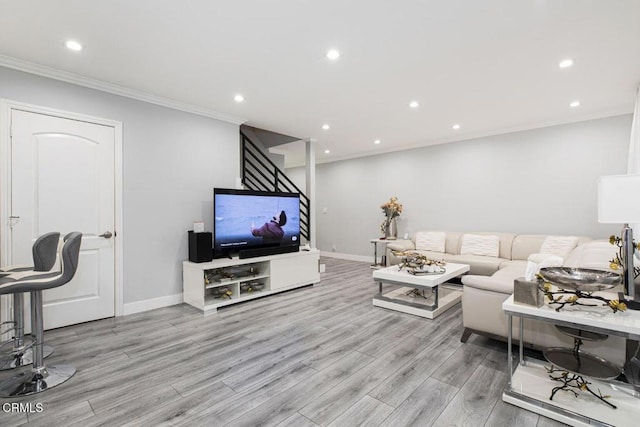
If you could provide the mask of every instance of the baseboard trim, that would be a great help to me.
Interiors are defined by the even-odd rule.
[[[320,251],[320,255],[325,257],[336,258],[346,260],[373,263],[373,257],[369,256],[357,255],[340,253],[325,251]]]
[[[123,304],[123,315],[127,315],[175,305],[183,303],[183,293],[161,297],[129,303]]]

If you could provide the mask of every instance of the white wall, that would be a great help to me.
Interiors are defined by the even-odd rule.
[[[23,102],[120,121],[123,125],[123,225],[117,238],[123,239],[124,261],[124,304],[182,293],[182,261],[188,258],[187,233],[194,220],[205,220],[205,229],[212,231],[212,187],[235,187],[235,179],[239,174],[239,131],[236,125],[70,84],[0,67],[0,98]]]
[[[513,133],[317,165],[317,240],[319,249],[341,253],[359,255],[373,255],[369,239],[379,236],[379,226],[384,218],[379,205],[395,194],[405,207],[399,221],[399,236],[421,230],[494,231],[525,233],[577,234],[603,238],[620,231],[621,225],[597,224],[597,210],[596,181],[600,175],[625,173],[631,121],[631,114],[615,117]],[[286,171],[304,189],[304,167]]]

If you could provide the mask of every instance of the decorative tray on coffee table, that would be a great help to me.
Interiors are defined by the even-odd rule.
[[[425,268],[408,268],[407,271],[409,274],[422,276],[425,275],[437,275],[444,274],[447,270],[443,267],[438,266],[434,271],[430,271]]]

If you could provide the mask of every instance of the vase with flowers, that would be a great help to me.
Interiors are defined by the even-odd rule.
[[[385,220],[381,223],[381,232],[384,233],[384,237],[389,240],[397,239],[397,227],[396,218],[399,217],[402,212],[403,206],[398,201],[397,197],[393,196],[386,202],[381,205],[381,208],[385,216]]]

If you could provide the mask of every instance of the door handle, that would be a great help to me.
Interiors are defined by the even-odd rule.
[[[107,231],[102,234],[97,236],[98,237],[102,237],[106,239],[108,239],[112,237],[114,235],[109,231]]]
[[[18,222],[20,218],[20,216],[12,215],[10,216],[9,217],[9,227],[12,229]]]

